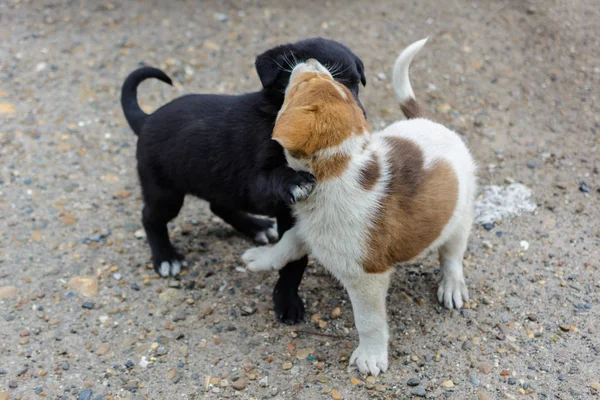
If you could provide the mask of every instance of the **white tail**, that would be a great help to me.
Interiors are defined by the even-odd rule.
[[[429,38],[425,38],[410,45],[403,50],[396,60],[394,65],[392,79],[392,85],[396,95],[397,100],[400,104],[405,114],[408,118],[413,118],[419,115],[407,115],[407,111],[404,109],[403,105],[412,100],[414,104],[415,96],[409,78],[409,68],[412,60],[416,54],[420,51]]]

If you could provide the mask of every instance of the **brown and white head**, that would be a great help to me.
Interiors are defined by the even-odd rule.
[[[351,92],[343,85],[335,81],[329,71],[315,59],[310,59],[298,65],[293,69],[285,94],[285,99],[276,121],[272,138],[281,144],[284,149],[290,167],[312,173],[320,181],[337,177],[343,173],[352,155],[358,151],[362,151],[369,136],[370,128],[360,107]]]

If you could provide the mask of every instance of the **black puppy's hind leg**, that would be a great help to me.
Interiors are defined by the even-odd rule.
[[[289,263],[279,271],[279,278],[274,288],[273,297],[276,317],[281,321],[287,324],[296,324],[302,321],[304,317],[305,310],[303,302],[299,295],[298,290],[305,270],[308,262],[308,257],[305,256],[300,259]],[[294,225],[294,219],[289,209],[277,216],[278,228],[280,237]]]
[[[168,232],[167,223],[177,216],[184,202],[184,195],[167,190],[153,185],[153,188],[143,187],[144,203],[145,203],[142,214],[142,220],[152,254],[154,270],[163,277],[176,276],[180,273],[181,267],[186,265],[184,258],[173,246],[169,238]]]
[[[277,241],[278,237],[277,226],[273,221],[258,218],[250,215],[244,212],[227,208],[211,203],[210,208],[213,213],[218,216],[238,231],[260,244],[266,244]]]

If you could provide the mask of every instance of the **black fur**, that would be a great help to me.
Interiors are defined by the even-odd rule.
[[[315,179],[308,173],[295,171],[288,167],[281,146],[270,138],[276,116],[282,104],[291,69],[295,62],[314,58],[338,73],[333,76],[349,88],[358,100],[359,83],[366,84],[362,61],[346,47],[337,42],[320,38],[316,38],[276,47],[257,57],[255,65],[263,87],[261,91],[238,96],[220,95],[186,95],[174,100],[147,116],[137,104],[136,87],[145,79],[153,77],[170,84],[170,78],[158,69],[146,67],[134,71],[123,83],[121,102],[125,116],[132,129],[139,137],[137,147],[138,170],[144,201],[142,219],[152,253],[155,270],[159,273],[163,264],[162,276],[176,275],[184,257],[171,245],[166,224],[179,214],[185,195],[190,194],[208,201],[213,212],[239,231],[252,238],[272,227],[272,223],[249,215],[257,214],[277,217],[280,235],[294,224],[288,206],[298,200],[294,196],[294,189],[301,186],[311,190]],[[278,316],[287,322],[294,323],[300,320],[304,312],[297,290],[306,264],[306,258],[287,265],[283,270],[274,294]]]

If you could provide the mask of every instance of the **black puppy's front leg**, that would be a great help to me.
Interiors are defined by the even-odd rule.
[[[289,167],[282,148],[276,141],[268,140],[260,151],[258,162],[261,168],[258,178],[251,187],[250,191],[252,203],[266,214],[276,216],[279,237],[281,238],[286,231],[293,227],[295,221],[289,206],[308,197],[314,188],[317,180],[310,174],[303,171],[296,171]],[[289,263],[279,271],[280,276],[274,288],[273,295],[276,316],[281,321],[287,324],[295,324],[301,322],[304,316],[304,305],[298,293],[298,289],[308,262],[307,256]]]
[[[289,167],[284,155],[283,149],[276,141],[270,140],[261,149],[257,163],[261,167],[256,179],[250,186],[249,191],[250,199],[256,209],[260,210],[262,214],[269,215],[276,215],[282,208],[282,204],[288,205],[292,205],[307,198],[312,192],[316,183],[316,178],[310,173],[303,171],[297,171]]]
[[[279,271],[280,275],[273,292],[273,298],[276,317],[281,321],[287,324],[296,324],[303,320],[305,310],[303,302],[298,293],[298,289],[308,262],[308,257],[305,256],[300,259],[289,263]],[[277,215],[278,232],[280,237],[293,226],[295,222],[290,209],[288,207]]]

